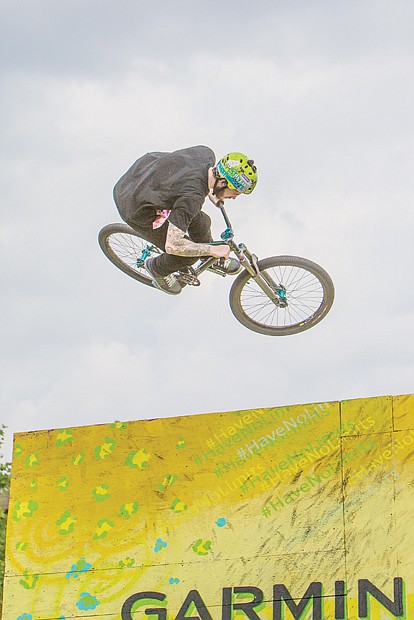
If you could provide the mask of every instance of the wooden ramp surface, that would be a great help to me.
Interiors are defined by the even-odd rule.
[[[136,620],[143,617],[178,620],[190,617],[205,620],[272,620],[285,619],[342,620],[404,618],[414,620],[414,394],[180,417],[23,433],[15,436],[9,516],[3,620],[41,620],[87,618],[98,620]]]

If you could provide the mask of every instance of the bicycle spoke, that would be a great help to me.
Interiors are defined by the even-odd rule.
[[[256,282],[251,280],[247,281],[245,286],[241,293],[240,300],[243,310],[251,319],[265,326],[274,326],[283,328],[297,325],[307,320],[317,312],[324,300],[324,292],[320,280],[311,272],[296,265],[280,265],[267,270],[270,276],[277,287],[281,284],[286,290],[287,307],[283,308],[276,306],[262,290]]]
[[[125,233],[118,232],[116,233],[112,233],[108,238],[108,244],[113,253],[130,269],[143,276],[147,277],[148,275],[144,267],[137,265],[137,260],[141,259],[142,254],[146,246],[148,245],[146,241],[138,237]],[[151,250],[156,248],[151,245]]]

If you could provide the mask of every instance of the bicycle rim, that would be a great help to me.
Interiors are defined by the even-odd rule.
[[[132,228],[125,224],[110,224],[102,229],[99,234],[99,243],[101,248],[109,260],[126,274],[135,279],[152,287],[151,279],[141,261],[144,251],[148,248],[148,255],[156,255],[162,252],[152,244],[139,236]]]
[[[259,262],[260,271],[268,274],[276,285],[284,287],[287,303],[286,308],[277,307],[262,290],[254,279],[246,273],[240,275],[234,284],[230,296],[230,303],[233,313],[240,322],[251,330],[268,335],[288,335],[307,330],[317,324],[326,314],[332,305],[334,297],[334,288],[330,276],[318,265],[306,259],[285,256],[268,258]]]

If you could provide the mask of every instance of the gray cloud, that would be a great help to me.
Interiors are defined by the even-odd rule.
[[[116,3],[112,0],[97,0],[86,3],[76,0],[62,0],[58,3],[48,0],[39,0],[36,4],[21,0],[4,5],[2,15],[2,57],[5,65],[11,69],[44,73],[95,75],[104,78],[109,74],[119,74],[120,68],[132,68],[137,58],[163,61],[185,70],[185,64],[195,51],[209,54],[215,52],[222,60],[235,55],[246,58],[257,53],[277,57],[281,62],[293,63],[301,58],[358,57],[377,54],[385,56],[396,49],[405,50],[412,45],[410,22],[414,11],[410,2],[401,0],[391,4],[378,5],[375,0],[353,1],[336,5],[327,0],[299,1],[294,3],[258,1],[254,5],[246,0],[236,4],[209,5],[199,0],[178,0],[173,3],[162,0],[154,7],[142,1],[122,0]]]

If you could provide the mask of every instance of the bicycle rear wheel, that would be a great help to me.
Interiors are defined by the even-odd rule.
[[[151,279],[143,264],[143,259],[147,256],[161,254],[162,251],[151,243],[140,237],[138,233],[132,228],[126,224],[122,223],[116,223],[105,226],[99,233],[98,239],[100,247],[109,260],[117,267],[132,278],[141,282],[149,286],[153,286]]]
[[[276,285],[276,289],[282,286],[285,290],[286,307],[277,307],[246,270],[236,278],[230,291],[230,307],[237,320],[249,329],[262,334],[276,336],[289,335],[301,332],[311,328],[324,318],[332,306],[334,299],[334,285],[329,275],[322,267],[311,261],[303,258],[291,256],[269,257],[258,262],[259,272],[266,272]]]

